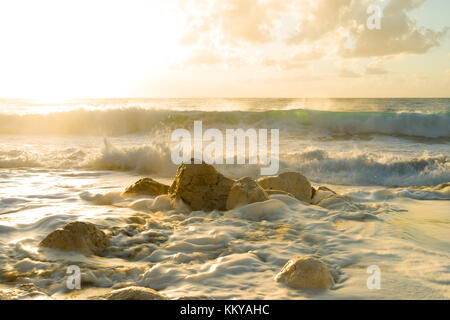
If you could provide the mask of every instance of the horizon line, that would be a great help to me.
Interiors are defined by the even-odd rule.
[[[210,97],[205,97],[83,97],[54,99],[50,98],[34,98],[4,97],[0,97],[0,100],[12,100],[35,101],[63,102],[67,101],[76,100],[126,100],[124,99],[133,100],[144,100],[148,99],[161,100],[189,99],[257,99],[450,99],[450,96],[437,96],[429,97],[413,96],[409,97],[403,96],[395,96],[391,97],[387,96],[383,97],[376,97],[372,96],[368,97],[286,97],[278,97],[274,96],[260,97],[243,96],[235,97]]]

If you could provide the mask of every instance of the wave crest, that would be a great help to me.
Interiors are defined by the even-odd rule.
[[[373,134],[394,135],[429,138],[450,138],[450,113],[426,114],[420,113],[364,112],[340,112],[305,110],[306,109],[288,110],[208,112],[204,111],[183,111],[151,110],[139,108],[93,110],[76,110],[65,112],[46,114],[30,114],[24,115],[0,114],[0,134],[49,134],[114,136],[147,132],[159,129],[191,128],[195,120],[202,120],[205,126],[219,128],[248,127],[271,128],[278,128],[288,134],[293,133],[305,135],[348,135]]]

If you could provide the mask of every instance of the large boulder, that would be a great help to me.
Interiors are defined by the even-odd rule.
[[[224,176],[216,170],[213,166],[204,163],[200,164],[183,164],[179,167],[174,181],[169,189],[171,199],[181,199],[194,211],[200,210],[207,211],[217,210],[226,211],[226,206],[227,198],[234,181]]]
[[[90,299],[95,300],[167,300],[169,299],[165,296],[152,289],[144,287],[130,286],[132,287],[128,287],[111,291],[111,292],[104,295],[100,296],[91,297]]]
[[[279,273],[275,277],[275,281],[284,283],[293,288],[302,288],[311,289],[328,288],[334,284],[333,278],[326,264],[317,258],[309,257],[296,257],[296,258],[289,260]]]
[[[284,191],[291,194],[300,201],[309,202],[311,201],[312,193],[312,188],[310,182],[302,174],[294,172],[286,172],[276,176],[269,176],[263,177],[257,180],[258,184],[262,186],[266,190],[279,190]]]
[[[139,180],[125,190],[124,195],[143,195],[158,196],[164,194],[168,194],[169,186],[162,184],[157,181],[150,178],[144,178]]]
[[[269,200],[269,196],[256,182],[256,181],[249,177],[244,177],[234,182],[228,195],[226,206],[227,210],[231,210],[240,206],[256,202],[260,202],[264,201]]]
[[[109,240],[107,235],[93,224],[79,221],[75,221],[68,224],[61,229],[58,229],[52,232],[41,241],[39,245],[42,247],[57,249],[67,251],[74,251],[89,255],[93,254],[96,255],[100,254],[109,244]]]

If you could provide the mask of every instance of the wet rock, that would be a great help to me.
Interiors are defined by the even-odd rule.
[[[284,283],[293,288],[317,289],[321,288],[323,289],[328,288],[334,284],[333,278],[326,264],[319,259],[311,257],[297,257],[290,260],[275,277],[275,281]]]
[[[318,191],[326,191],[330,192],[334,194],[338,194],[336,192],[325,186],[322,186],[318,188]]]
[[[336,192],[324,186],[320,186],[317,190],[311,202],[312,204],[317,205],[330,210],[344,209],[353,210],[358,208],[355,205],[354,200],[350,197],[337,194]]]
[[[167,211],[172,209],[172,203],[170,198],[169,195],[161,195],[157,197],[156,197],[153,202],[151,208],[155,210],[158,210]]]
[[[165,296],[152,289],[144,287],[131,286],[131,287],[124,288],[111,291],[111,292],[101,296],[97,296],[89,298],[92,300],[167,300],[169,299]]]
[[[204,295],[200,295],[198,296],[184,296],[174,299],[177,300],[216,300],[213,297]]]
[[[139,180],[125,190],[124,195],[144,195],[157,196],[167,194],[169,189],[169,186],[162,184],[157,181],[150,178],[144,178]]]
[[[290,193],[286,192],[287,191],[277,190],[265,190],[266,192],[269,196],[274,195],[285,195],[289,196],[293,198],[295,198],[295,196]]]
[[[4,290],[0,290],[0,300],[50,300],[51,298],[45,291],[34,284],[30,283],[26,283],[22,284],[19,284],[13,288],[9,288]]]
[[[315,192],[313,197],[312,198],[311,203],[315,205],[319,204],[321,201],[336,194],[337,193],[327,187],[321,186]]]
[[[225,211],[228,195],[234,183],[234,180],[227,178],[217,171],[213,166],[204,163],[202,164],[183,164],[179,167],[174,181],[169,190],[171,199],[180,199],[194,211],[200,210],[207,211],[218,210]]]
[[[318,202],[318,205],[324,208],[332,210],[333,209],[342,209],[348,206],[348,205],[352,206],[353,205],[353,201],[351,198],[344,196],[336,194],[332,194],[322,200]]]
[[[61,229],[58,229],[52,232],[40,242],[39,246],[67,251],[74,251],[89,255],[91,254],[98,255],[108,246],[109,240],[107,235],[93,224],[79,221],[75,221],[68,224]]]
[[[256,181],[249,177],[245,177],[235,181],[231,188],[227,199],[226,206],[227,210],[231,210],[240,206],[256,202],[260,202],[264,201],[269,200],[268,194],[256,183]]]
[[[312,191],[312,187],[309,181],[302,174],[294,172],[287,172],[281,174],[277,176],[271,176],[263,177],[257,180],[258,184],[261,185],[263,189],[268,190],[280,190],[291,194],[300,201],[309,202],[311,201]]]

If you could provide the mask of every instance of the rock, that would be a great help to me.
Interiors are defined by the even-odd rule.
[[[229,192],[235,180],[227,178],[217,171],[213,166],[203,163],[201,164],[183,164],[179,167],[174,181],[169,190],[171,199],[180,199],[190,207],[194,211],[200,210],[207,211],[217,210],[226,211],[226,204]]]
[[[19,284],[12,288],[8,288],[4,290],[0,290],[0,300],[51,300],[51,297],[45,291],[34,284],[30,283],[22,283],[24,284]]]
[[[151,209],[158,210],[167,211],[172,209],[171,199],[170,199],[169,195],[159,195],[161,196],[157,196],[153,201],[152,206],[151,204]]]
[[[240,206],[256,202],[260,202],[264,201],[269,200],[268,194],[256,183],[256,181],[249,177],[244,177],[234,182],[228,195],[226,206],[227,210],[231,210]]]
[[[262,186],[266,190],[279,190],[284,191],[291,194],[300,201],[309,202],[311,201],[312,191],[312,187],[309,181],[304,176],[299,173],[293,172],[287,172],[281,174],[277,176],[271,176],[263,177],[257,180],[258,184]]]
[[[93,224],[79,221],[75,221],[68,224],[61,229],[58,229],[52,232],[40,242],[39,246],[68,251],[74,251],[89,255],[92,254],[98,255],[108,246],[109,242],[107,235]]]
[[[162,184],[157,181],[150,178],[144,178],[139,180],[132,185],[127,188],[124,193],[126,195],[144,195],[157,196],[167,194],[169,189],[169,186]]]
[[[321,201],[331,196],[336,195],[336,192],[326,187],[319,187],[315,192],[313,197],[312,198],[311,203],[315,205],[319,204]]]
[[[338,194],[336,192],[325,186],[322,186],[318,188],[318,191],[326,191],[330,192],[334,194]]]
[[[204,295],[201,295],[197,296],[182,296],[178,298],[174,299],[177,300],[216,300],[213,297]]]
[[[334,191],[326,187],[322,186],[317,189],[317,190],[311,202],[312,204],[317,205],[330,210],[344,209],[348,209],[348,210],[357,208],[351,197],[339,195]]]
[[[334,282],[333,278],[326,264],[317,258],[309,257],[297,257],[290,260],[275,277],[275,281],[284,283],[293,288],[305,288],[309,289],[328,288],[335,283]]]
[[[322,200],[318,202],[318,205],[324,208],[331,209],[329,210],[336,209],[342,209],[347,206],[345,205],[350,205],[350,207],[353,203],[352,199],[348,197],[336,194],[333,194],[326,197]]]
[[[152,289],[144,287],[130,286],[132,287],[128,287],[111,291],[111,292],[104,295],[100,296],[91,297],[90,299],[97,300],[167,300],[169,299],[165,296]]]
[[[274,195],[285,195],[289,196],[293,198],[295,198],[295,196],[290,193],[286,192],[287,191],[277,190],[265,190],[265,191],[269,196]]]

